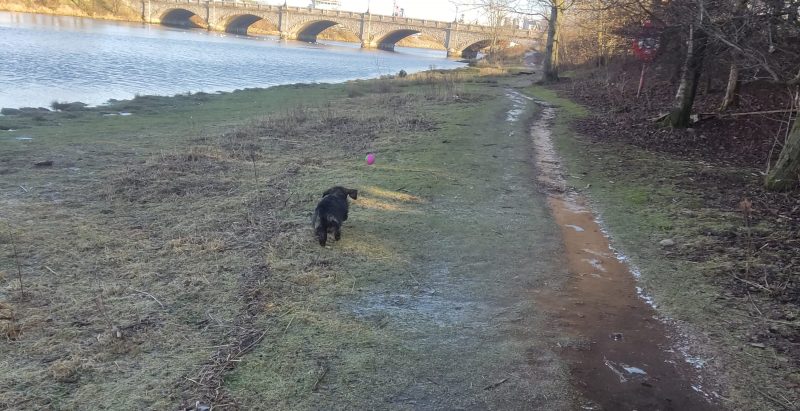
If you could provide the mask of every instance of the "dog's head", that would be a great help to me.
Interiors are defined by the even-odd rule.
[[[335,186],[323,192],[323,197],[330,195],[336,196],[344,199],[348,196],[355,200],[357,200],[358,190],[354,189],[350,189],[340,186]]]

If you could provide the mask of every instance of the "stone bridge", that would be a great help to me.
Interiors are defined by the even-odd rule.
[[[229,1],[183,0],[141,0],[142,20],[149,23],[174,25],[186,27],[206,27],[210,30],[246,35],[249,26],[260,20],[265,20],[279,31],[282,39],[315,42],[318,35],[327,28],[338,25],[357,35],[362,47],[394,50],[395,44],[403,38],[418,33],[432,37],[445,47],[448,56],[455,57],[474,58],[480,50],[490,45],[493,37],[539,49],[542,35],[540,31],[509,28],[495,28],[486,26],[400,17],[332,10],[259,4]],[[203,21],[198,25],[197,18]]]

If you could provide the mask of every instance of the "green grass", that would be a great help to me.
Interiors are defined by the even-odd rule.
[[[19,129],[0,133],[0,329],[14,340],[0,347],[0,402],[19,408],[58,407],[139,408],[166,409],[200,400],[220,404],[233,398],[250,408],[364,408],[380,400],[399,408],[409,394],[431,404],[445,398],[451,407],[479,404],[499,407],[511,400],[552,406],[566,402],[565,370],[552,351],[541,317],[531,308],[530,288],[561,282],[555,228],[540,197],[529,182],[528,140],[522,123],[505,123],[507,104],[502,87],[469,73],[433,73],[380,84],[289,86],[216,95],[138,98],[90,110],[0,117],[0,125]],[[310,214],[321,192],[335,183],[360,189],[341,241],[321,249],[309,230]],[[491,392],[482,388],[508,375],[542,375],[546,382],[517,377]],[[367,167],[363,158],[367,151],[377,152],[378,164]],[[475,325],[446,315],[462,311]],[[19,260],[25,293],[15,279]],[[525,360],[531,351],[540,359],[533,366]],[[35,167],[34,162],[49,159],[53,167]],[[215,394],[216,383],[223,383],[222,397]],[[102,115],[130,111],[131,116]]]
[[[309,275],[319,282],[301,288],[299,301],[284,310],[281,319],[266,324],[277,331],[272,343],[263,344],[225,382],[246,407],[262,406],[294,409],[404,407],[398,398],[412,397],[422,405],[435,400],[453,407],[471,403],[503,404],[503,394],[469,390],[469,386],[483,387],[503,378],[496,373],[520,367],[507,361],[521,356],[527,344],[547,353],[541,338],[499,340],[490,351],[471,346],[488,342],[494,332],[483,330],[471,331],[451,326],[447,317],[458,310],[458,299],[467,303],[475,298],[504,299],[503,294],[515,295],[509,274],[533,271],[531,278],[549,277],[558,272],[551,261],[534,261],[529,249],[554,250],[555,245],[545,240],[557,234],[544,205],[526,179],[531,171],[526,155],[527,137],[521,125],[502,125],[506,102],[500,91],[468,85],[458,92],[460,96],[481,95],[477,103],[421,105],[437,126],[435,132],[377,140],[373,148],[379,154],[375,167],[364,166],[362,158],[331,164],[326,172],[362,189],[345,226],[343,240],[315,256],[290,244],[277,245],[267,259],[287,275],[298,272],[308,258],[339,262],[331,271],[313,270]],[[553,383],[525,388],[523,398],[563,399],[563,370],[556,367],[541,370]],[[464,332],[474,336],[475,341],[460,341]],[[515,381],[509,390],[525,387],[524,383]],[[509,141],[503,141],[512,129],[515,134]],[[472,370],[489,368],[477,375]]]
[[[675,186],[689,175],[706,172],[706,166],[662,153],[653,153],[634,146],[616,142],[597,142],[577,134],[571,127],[572,122],[589,114],[585,108],[558,96],[551,90],[536,86],[526,90],[531,96],[559,106],[559,112],[553,127],[554,142],[565,164],[570,186],[589,193],[594,207],[609,231],[614,246],[625,253],[633,264],[641,270],[641,284],[679,331],[688,335],[693,354],[709,360],[708,372],[717,376],[717,388],[729,397],[722,404],[736,409],[778,409],[773,402],[757,391],[779,393],[787,388],[775,384],[777,374],[792,372],[792,367],[786,367],[787,360],[773,350],[750,350],[743,338],[754,324],[741,316],[749,310],[738,301],[729,299],[718,275],[730,276],[736,263],[734,256],[710,252],[715,246],[701,233],[708,230],[737,231],[742,229],[742,216],[704,204],[702,190]],[[675,255],[657,243],[666,238],[674,239],[678,248],[705,250],[706,256],[695,261]],[[743,170],[718,168],[714,172],[739,176]]]

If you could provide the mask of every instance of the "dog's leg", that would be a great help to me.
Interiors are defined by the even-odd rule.
[[[341,237],[340,226],[339,224],[334,223],[333,226],[334,233],[334,237],[336,241],[339,241]]]
[[[328,228],[324,221],[325,220],[321,220],[317,222],[319,223],[319,225],[315,227],[316,234],[318,238],[320,245],[324,247],[326,245],[327,235]]]

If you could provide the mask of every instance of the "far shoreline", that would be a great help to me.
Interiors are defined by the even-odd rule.
[[[0,12],[33,14],[80,18],[113,22],[124,22],[146,26],[163,27],[191,30],[213,31],[203,27],[179,27],[166,24],[157,24],[149,23],[143,20],[138,10],[130,8],[113,13],[104,10],[100,13],[90,14],[83,10],[77,8],[71,3],[60,3],[54,8],[39,5],[33,6],[11,0],[0,0]],[[397,47],[447,52],[444,48],[427,40],[414,39],[410,36],[397,42]],[[330,32],[320,33],[319,40],[351,43],[358,44],[358,40],[348,38],[347,34],[335,26],[330,28]],[[263,36],[279,36],[278,31],[265,30],[259,27],[253,27],[253,33],[242,36],[257,38]],[[356,36],[350,32],[350,36]],[[231,33],[219,32],[225,34]]]
[[[261,89],[298,84],[338,84],[350,81],[369,80],[395,76],[399,71],[392,71],[373,73],[361,76],[357,72],[355,77],[343,77],[330,76],[311,82],[297,82],[295,78],[273,81],[266,81],[267,84],[257,84],[249,85],[235,84],[228,86],[218,87],[212,86],[200,89],[187,88],[183,90],[145,90],[137,91],[125,90],[121,93],[113,93],[114,85],[109,83],[111,92],[98,94],[100,98],[96,98],[92,93],[73,93],[68,89],[63,90],[65,95],[55,96],[45,101],[39,101],[35,98],[23,100],[19,102],[12,100],[0,103],[0,109],[37,111],[51,110],[53,103],[81,103],[90,108],[107,106],[115,100],[131,100],[139,96],[175,97],[179,95],[230,93],[238,90]],[[53,13],[41,13],[37,11],[20,11],[1,8],[8,3],[0,3],[0,12],[12,14],[19,14],[88,19],[96,21],[117,22],[145,27],[164,28],[173,28],[169,26],[156,25],[105,16],[90,16],[75,14]],[[417,73],[432,69],[437,70],[448,70],[466,68],[470,60],[442,57],[442,63],[450,65],[458,64],[459,67],[437,68],[437,64],[431,64],[427,67],[422,67],[423,62],[415,68],[402,68],[409,74]],[[315,43],[322,46],[345,50],[349,48],[337,40],[330,40],[330,43]],[[272,40],[270,35],[254,35],[248,36],[230,35],[234,37],[250,40]],[[412,59],[418,57],[423,60],[432,58],[422,54],[418,56],[412,52],[407,53],[400,51],[397,55],[404,55]],[[189,33],[197,31],[201,34],[205,34],[205,30],[197,30],[185,29]],[[372,52],[387,53],[384,51],[368,50]],[[295,42],[299,45],[309,44],[302,42]],[[432,49],[415,49],[424,50],[439,51]],[[38,97],[34,92],[31,96]]]

